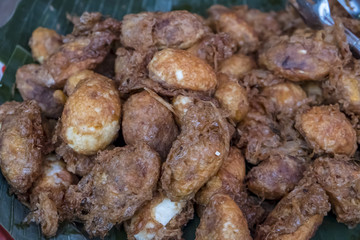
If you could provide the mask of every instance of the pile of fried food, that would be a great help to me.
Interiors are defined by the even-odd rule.
[[[125,15],[121,21],[103,16],[99,13],[85,13],[80,17],[71,17],[74,27],[72,34],[61,36],[52,30],[40,27],[34,31],[29,43],[34,57],[40,64],[29,64],[17,69],[16,84],[25,102],[8,102],[0,106],[0,164],[2,173],[10,185],[10,191],[31,210],[25,221],[40,223],[43,234],[48,237],[56,235],[59,223],[66,221],[81,223],[90,237],[104,237],[115,226],[123,223],[129,239],[182,239],[182,229],[194,215],[194,208],[200,217],[200,223],[196,231],[196,239],[310,239],[331,209],[339,222],[354,228],[360,221],[360,165],[354,161],[360,136],[360,62],[352,56],[344,34],[344,25],[360,36],[360,22],[350,19],[340,6],[331,4],[336,25],[317,31],[309,29],[292,9],[266,13],[245,6],[227,7],[216,5],[209,8],[207,20],[188,11],[146,12]]]

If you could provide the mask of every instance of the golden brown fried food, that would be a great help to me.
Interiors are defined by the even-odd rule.
[[[221,107],[230,113],[229,118],[236,123],[237,123],[244,119],[249,109],[249,104],[246,90],[240,85],[235,81],[230,79],[225,75],[217,77],[222,80],[220,80],[214,95],[216,99],[220,102]]]
[[[66,101],[66,97],[62,91],[51,87],[54,87],[55,81],[46,69],[39,65],[35,64],[29,64],[21,67],[17,70],[16,77],[16,85],[21,95],[24,100],[35,100],[40,107],[43,113],[47,116],[52,118],[56,118],[60,117],[65,103]]]
[[[311,81],[306,81],[301,85],[303,89],[306,93],[307,97],[312,100],[315,104],[319,105],[323,103],[324,101],[324,97],[323,88],[321,87],[322,83],[323,82]]]
[[[70,96],[75,90],[78,83],[83,80],[91,78],[96,78],[97,74],[90,70],[84,70],[77,73],[76,73],[68,78],[64,87],[64,93],[68,96]]]
[[[14,192],[18,194],[22,194],[26,193],[40,174],[42,158],[42,149],[44,145],[45,138],[42,124],[40,108],[38,106],[35,101],[24,101],[16,109],[13,114],[9,114],[3,119],[0,134],[0,165],[2,173]]]
[[[310,239],[315,232],[317,228],[321,223],[323,218],[330,209],[330,204],[328,201],[328,197],[325,192],[317,182],[314,179],[305,177],[298,186],[282,199],[280,201],[266,219],[265,222],[258,227],[255,238],[260,240],[267,239],[306,240]]]
[[[175,88],[186,89],[196,91],[211,92],[216,88],[217,80],[214,71],[206,62],[199,58],[194,56],[190,53],[183,50],[169,49],[165,49],[155,54],[148,66],[150,78],[168,88]]]
[[[321,35],[321,32],[314,32],[309,36],[304,33],[293,34],[290,38],[289,36],[284,36],[273,38],[265,44],[259,56],[259,62],[260,64],[276,74],[284,77],[292,81],[301,81],[314,80],[319,81],[324,79],[329,73],[335,64],[339,63],[339,52],[337,46],[326,42],[315,35]]]
[[[147,240],[154,239],[152,240],[178,239],[182,239],[182,233],[181,229],[189,220],[193,218],[193,205],[191,201],[185,201],[173,202],[162,194],[158,193],[151,201],[137,211],[135,215],[128,221],[124,224],[126,233],[129,240],[142,239]]]
[[[55,155],[48,155],[43,162],[41,174],[37,181],[35,182],[30,195],[30,207],[32,211],[25,219],[28,223],[32,221],[41,224],[41,228],[42,232],[46,237],[50,237],[56,234],[61,217],[58,212],[62,204],[65,193],[68,187],[76,181],[76,177],[74,176],[65,169],[65,164],[61,161],[57,159]]]
[[[1,127],[3,119],[8,115],[14,114],[17,107],[21,104],[20,102],[12,101],[10,102],[6,102],[1,105],[0,106],[0,129],[1,131]]]
[[[305,171],[305,163],[301,160],[291,156],[271,155],[269,159],[263,161],[258,165],[254,167],[248,172],[247,177],[247,185],[249,190],[257,195],[262,198],[272,200],[276,199],[280,199],[293,189],[296,186],[303,176],[303,172]]]
[[[120,34],[121,23],[113,18],[102,19],[101,13],[91,13],[85,12],[80,18],[78,25],[75,25],[73,33],[65,38],[64,43],[59,49],[44,62],[44,66],[54,78],[56,86],[62,88],[65,84],[67,79],[72,75],[80,71],[87,69],[94,69],[96,65],[102,62],[109,52],[112,42],[117,39]]]
[[[68,144],[74,151],[81,154],[90,155],[94,154],[99,150],[105,149],[117,136],[120,128],[120,123],[121,105],[119,95],[113,81],[101,75],[93,73],[89,73],[85,80],[78,84],[74,93],[68,99],[66,103],[62,114],[61,121],[62,126],[61,131],[61,136],[64,142]]]
[[[312,166],[312,170],[320,184],[324,189],[329,197],[329,200],[337,217],[337,221],[344,223],[352,227],[359,223],[360,223],[360,196],[359,192],[360,180],[360,167],[356,162],[344,161],[344,159],[328,158],[317,158]]]
[[[239,53],[236,54],[226,59],[221,63],[219,68],[219,72],[223,73],[229,76],[229,77],[233,77],[237,79],[238,80],[244,77],[245,74],[252,70],[256,67],[256,64],[253,58],[249,56]]]
[[[222,33],[214,34],[212,33],[208,34],[190,48],[187,50],[196,56],[204,60],[217,71],[219,65],[223,60],[228,58],[232,56],[235,52],[237,48],[236,42],[231,38],[229,34],[221,32]]]
[[[151,148],[158,152],[163,159],[165,160],[173,142],[176,138],[179,132],[171,111],[146,91],[141,92],[133,95],[125,102],[123,109],[122,131],[125,142],[130,145],[140,141],[147,143]]]
[[[296,117],[296,127],[308,143],[314,150],[314,152],[318,153],[327,152],[325,153],[342,154],[352,156],[355,152],[357,148],[357,144],[356,133],[350,122],[342,112],[340,112],[338,107],[329,105],[330,106],[315,106]]]
[[[191,106],[195,103],[195,99],[194,98],[182,95],[176,95],[172,100],[172,105],[176,116],[176,120],[179,125],[182,125],[181,121],[190,107]]]
[[[32,35],[29,41],[29,45],[31,49],[33,57],[36,60],[41,64],[51,55],[57,51],[58,49],[62,44],[62,39],[61,35],[60,35],[53,30],[48,28],[38,27],[32,33]]]
[[[247,224],[246,219],[241,211],[234,201],[227,195],[221,194],[217,194],[212,197],[203,214],[200,219],[200,223],[196,231],[196,240],[227,240],[238,239],[251,240],[250,232]]]
[[[87,233],[92,237],[98,236],[104,237],[113,226],[126,220],[131,218],[134,214],[146,201],[151,200],[159,177],[160,169],[160,156],[146,144],[140,142],[133,146],[118,147],[111,150],[106,150],[99,153],[96,159],[96,164],[90,173],[82,178],[77,185],[72,185],[68,190],[65,197],[64,210],[67,214],[67,218],[72,219],[78,219],[84,222]]]
[[[189,108],[182,120],[181,133],[174,142],[165,162],[162,167],[161,185],[168,198],[175,201],[182,200],[187,200],[193,198],[198,190],[213,176],[217,173],[227,155],[228,155],[230,138],[227,123],[216,107],[211,103],[202,101],[198,101]]]
[[[215,176],[214,176],[197,192],[195,200],[197,204],[202,205],[203,208],[208,204],[211,197],[216,194],[219,193],[227,194],[234,199],[237,194],[242,190],[243,186],[243,182],[245,178],[245,171],[246,171],[244,158],[240,150],[235,147],[231,147],[228,156],[224,161],[220,169]]]

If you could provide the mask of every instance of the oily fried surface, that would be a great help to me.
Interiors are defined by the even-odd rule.
[[[0,166],[3,175],[14,191],[16,193],[22,194],[26,193],[33,183],[41,173],[40,168],[42,160],[42,150],[45,140],[41,117],[40,109],[35,101],[25,101],[17,107],[13,114],[9,114],[3,119],[0,134]]]
[[[72,185],[66,193],[65,202],[63,206],[64,210],[67,214],[67,218],[74,219],[78,219],[84,223],[85,229],[90,236],[97,236],[104,237],[115,224],[120,223],[132,217],[136,210],[140,208],[145,202],[152,199],[154,190],[159,177],[160,167],[160,160],[159,155],[146,144],[140,142],[133,146],[129,145],[122,148],[118,147],[111,150],[106,150],[99,153],[95,161],[95,165],[89,174],[83,177],[77,185]]]

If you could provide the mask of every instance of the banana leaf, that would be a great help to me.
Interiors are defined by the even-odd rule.
[[[0,61],[6,63],[7,67],[3,77],[0,82],[0,104],[10,100],[21,101],[21,97],[15,88],[15,74],[18,67],[33,62],[28,45],[28,41],[33,30],[39,26],[51,28],[62,34],[71,33],[72,25],[66,18],[66,14],[80,15],[85,11],[98,11],[104,14],[120,19],[127,13],[135,13],[143,11],[166,11],[183,9],[198,13],[205,16],[207,8],[214,4],[222,4],[228,6],[246,4],[253,8],[257,8],[265,11],[282,9],[285,5],[285,0],[200,0],[196,1],[186,0],[105,0],[101,1],[97,0],[22,0],[11,19],[6,25],[0,28]],[[8,194],[8,185],[0,172],[0,223],[16,240],[31,239],[44,239],[39,226],[35,224],[26,225],[21,222],[30,211],[18,201],[15,197]],[[350,230],[343,224],[337,223],[334,215],[330,214],[324,221],[312,240],[353,240],[360,239],[360,226]],[[87,239],[80,225],[73,223],[63,223],[60,227],[57,236],[50,239],[59,240],[82,240]],[[197,216],[185,226],[183,239],[190,240],[195,238],[195,230],[200,221]],[[112,230],[106,239],[117,240],[126,239],[126,235],[122,227],[117,227]]]

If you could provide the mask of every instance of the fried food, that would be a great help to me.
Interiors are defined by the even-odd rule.
[[[1,129],[2,122],[7,115],[11,115],[14,114],[16,109],[21,103],[14,101],[10,101],[12,102],[5,102],[4,104],[0,105],[0,131]]]
[[[17,106],[13,114],[7,114],[3,120],[0,132],[0,166],[3,175],[11,187],[12,191],[18,194],[25,194],[30,188],[40,174],[41,164],[43,156],[42,150],[44,145],[45,138],[42,124],[40,108],[38,106],[35,101],[26,101]]]
[[[153,80],[168,88],[177,88],[198,91],[210,92],[215,89],[217,82],[216,76],[213,69],[204,61],[183,50],[169,49],[165,49],[156,53],[148,65],[149,77]]]
[[[357,148],[357,144],[356,133],[350,122],[343,113],[339,111],[338,107],[329,105],[330,106],[315,106],[301,114],[298,115],[296,119],[296,127],[316,153],[323,153],[323,152],[335,154],[342,154],[352,156],[355,152]]]
[[[219,72],[223,73],[229,76],[229,77],[233,77],[238,80],[242,79],[246,73],[250,72],[251,70],[255,69],[256,65],[256,64],[253,58],[249,56],[239,53],[238,53],[226,59],[221,63],[219,68]]]
[[[38,27],[32,33],[32,35],[29,41],[29,46],[30,46],[33,57],[33,58],[41,64],[47,59],[49,58],[49,56],[56,52],[63,42],[62,41],[62,36],[57,33],[53,30],[48,28]]]
[[[218,109],[211,103],[202,101],[198,101],[189,108],[182,120],[181,133],[174,142],[165,162],[162,167],[161,185],[168,198],[174,201],[192,199],[196,193],[211,177],[215,175],[220,168],[229,151],[230,138],[226,121],[221,115]]]
[[[96,78],[97,74],[90,70],[83,70],[69,77],[66,82],[64,88],[64,93],[68,96],[72,95],[72,94],[75,90],[77,85],[80,81],[85,80],[91,78]]]
[[[173,202],[161,193],[157,193],[152,200],[143,207],[139,209],[133,217],[124,224],[126,233],[129,240],[142,239],[152,239],[156,240],[167,239],[182,239],[182,233],[181,229],[189,220],[193,218],[193,205],[191,201],[185,201]]]
[[[186,114],[189,108],[195,103],[195,99],[194,98],[182,95],[178,95],[173,98],[172,103],[173,108],[176,115],[176,120],[179,125],[182,125],[181,121]]]
[[[160,169],[160,156],[146,144],[140,142],[135,145],[128,145],[124,147],[118,147],[111,150],[106,150],[99,153],[96,158],[95,165],[89,174],[83,177],[77,185],[72,185],[66,193],[65,200],[63,207],[68,219],[78,219],[83,222],[86,231],[92,237],[99,236],[103,238],[113,226],[131,218],[140,207],[147,201],[151,200],[159,177]]]
[[[360,179],[360,166],[355,162],[350,162],[349,159],[340,159],[324,157],[316,159],[312,166],[312,170],[315,176],[327,194],[333,210],[337,217],[337,221],[347,224],[350,228],[356,226],[360,221],[360,197],[359,193]]]
[[[21,95],[24,100],[35,100],[45,115],[52,118],[56,118],[60,117],[63,110],[64,105],[66,101],[66,97],[62,91],[55,88],[53,88],[55,83],[53,78],[46,69],[39,65],[35,64],[29,64],[21,67],[17,70],[16,75],[16,85]]]
[[[118,92],[113,82],[109,79],[101,75],[93,73],[89,73],[85,80],[81,81],[76,88],[75,92],[69,97],[64,107],[61,119],[62,128],[61,129],[61,136],[64,142],[76,152],[85,155],[93,155],[99,150],[105,149],[117,136],[120,128],[120,124],[121,104]]]
[[[315,232],[317,228],[321,223],[323,218],[330,209],[330,204],[328,201],[328,197],[325,192],[317,182],[312,177],[302,179],[299,185],[287,195],[283,198],[280,201],[266,219],[264,223],[259,226],[256,233],[255,239],[288,239],[305,240],[310,239]]]
[[[68,187],[76,182],[77,178],[65,169],[65,165],[62,161],[57,159],[55,155],[47,155],[44,160],[41,171],[41,174],[31,190],[30,199],[30,204],[32,212],[25,218],[25,222],[35,222],[42,225],[41,226],[42,233],[47,237],[55,236],[58,226],[61,221],[61,216],[58,212],[62,204],[65,193]]]
[[[196,240],[208,239],[215,240],[223,240],[242,239],[251,240],[250,232],[248,228],[246,220],[243,214],[239,208],[233,200],[227,195],[221,194],[217,194],[212,196],[209,203],[200,219],[200,223],[196,231]]]

